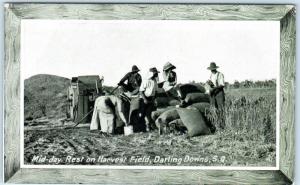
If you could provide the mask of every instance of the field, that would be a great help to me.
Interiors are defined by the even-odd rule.
[[[164,135],[159,135],[157,130],[146,133],[138,133],[128,136],[119,135],[113,136],[102,133],[99,131],[89,131],[88,125],[84,124],[79,127],[68,129],[62,129],[73,123],[56,118],[40,118],[38,125],[25,126],[24,141],[24,160],[25,164],[70,164],[74,165],[85,164],[102,165],[106,164],[127,165],[153,165],[220,166],[275,166],[276,150],[275,140],[276,126],[276,93],[275,88],[243,88],[226,90],[226,104],[224,113],[226,126],[224,130],[219,128],[220,120],[216,117],[217,112],[211,112],[208,116],[216,126],[218,131],[214,134],[189,138],[185,134],[175,133]]]

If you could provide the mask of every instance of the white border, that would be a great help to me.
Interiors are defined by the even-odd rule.
[[[122,165],[124,166],[100,165],[93,165],[89,166],[85,165],[25,165],[24,162],[24,103],[24,81],[22,73],[22,61],[21,63],[22,55],[23,51],[24,53],[25,48],[20,47],[20,88],[21,86],[20,93],[20,120],[22,120],[20,123],[20,168],[29,168],[38,169],[42,168],[57,169],[63,169],[61,168],[68,169],[159,169],[182,170],[239,170],[279,170],[279,149],[280,133],[279,131],[280,127],[279,122],[280,124],[280,47],[279,50],[279,60],[277,65],[278,71],[276,82],[276,167],[261,167],[257,166],[253,167],[237,166],[132,166],[128,166]],[[24,33],[24,26],[22,26],[22,19],[21,21],[21,38],[20,40],[22,45],[24,38],[22,37],[22,33]],[[278,26],[280,30],[280,20],[275,22],[279,22]],[[280,37],[280,33],[278,36]]]

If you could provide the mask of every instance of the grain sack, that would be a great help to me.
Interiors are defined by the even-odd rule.
[[[160,96],[162,97],[156,97],[155,102],[157,107],[164,107],[169,106],[169,104],[170,98],[165,96],[164,97]]]
[[[189,108],[195,108],[199,110],[200,112],[205,114],[206,113],[210,111],[210,103],[205,102],[201,102],[199,103],[195,103],[187,107],[187,108],[191,109]]]
[[[168,110],[164,112],[157,118],[155,122],[157,127],[160,128],[162,124],[165,125],[166,125],[170,122],[174,120],[179,118],[179,115],[177,111],[175,110],[177,109],[171,109],[169,110]]]
[[[180,101],[175,99],[171,99],[169,102],[169,106],[175,106],[180,104]]]
[[[141,98],[133,98],[130,103],[129,119],[129,123],[133,126],[134,133],[135,132],[143,131],[145,128],[145,124],[142,122],[145,121],[141,119],[141,113],[144,112],[144,107],[145,107]]]
[[[174,107],[172,107],[168,106],[170,107],[161,108],[156,110],[151,113],[151,117],[154,121],[164,112],[171,109],[174,109]]]
[[[178,113],[180,116],[180,118],[185,126],[186,126],[188,131],[188,135],[192,137],[192,136],[196,136],[209,134],[211,133],[210,130],[206,124],[205,120],[202,115],[195,107],[195,109],[191,109],[179,108],[181,109],[177,109]]]
[[[205,102],[209,103],[210,102],[210,98],[208,94],[202,93],[190,93],[186,95],[185,102],[189,105],[200,102]]]
[[[169,126],[171,131],[179,131],[184,133],[187,129],[185,125],[183,123],[181,119],[177,119],[172,121],[170,121],[168,126]]]
[[[205,93],[206,90],[205,89],[203,86],[196,84],[181,84],[183,85],[178,85],[178,87],[180,91],[180,94],[182,95],[180,95],[182,99],[185,99],[186,95],[190,93],[197,93],[195,92],[201,93]]]
[[[142,105],[141,104],[141,99],[139,98],[133,98],[130,102],[130,113],[132,113],[134,111],[139,111],[140,110]]]

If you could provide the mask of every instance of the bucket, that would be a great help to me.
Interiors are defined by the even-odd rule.
[[[125,136],[133,134],[133,126],[131,125],[127,125],[129,126],[124,126],[124,134]]]

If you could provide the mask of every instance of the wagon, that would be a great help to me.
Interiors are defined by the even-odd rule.
[[[100,96],[103,95],[103,90],[102,86],[103,78],[101,78],[97,75],[89,75],[87,76],[83,76],[73,77],[70,81],[70,85],[68,88],[68,96],[67,117],[71,119],[75,122],[81,121],[82,123],[90,122],[91,118],[91,115],[85,116],[93,110],[94,106],[95,99]]]

